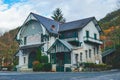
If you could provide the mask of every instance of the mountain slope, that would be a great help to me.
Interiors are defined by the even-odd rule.
[[[99,23],[103,30],[104,29],[108,29],[109,27],[116,26],[120,26],[120,9],[117,10],[107,14],[104,18],[100,19]]]
[[[17,33],[19,28],[16,28],[18,29],[10,30],[10,31],[5,33],[1,36],[0,37],[0,65],[4,66],[2,65],[7,66],[12,64],[12,63],[16,61],[15,58],[13,61],[14,55],[17,51],[18,49],[18,44],[15,40],[15,37]],[[2,61],[4,57],[4,64],[2,64]]]

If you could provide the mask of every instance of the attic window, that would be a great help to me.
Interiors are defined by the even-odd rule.
[[[55,26],[53,24],[51,27],[52,30],[55,30]]]

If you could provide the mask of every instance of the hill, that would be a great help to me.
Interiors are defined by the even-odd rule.
[[[18,27],[17,29],[11,30],[10,31],[5,33],[1,36],[0,37],[0,62],[4,56],[4,59],[5,65],[8,65],[12,63],[14,54],[15,54],[18,49],[18,44],[15,40],[15,37],[18,31]],[[2,64],[1,62],[0,65]]]
[[[99,23],[103,30],[110,28],[108,27],[116,26],[120,26],[120,9],[117,10],[107,14],[104,18],[100,19]]]
[[[101,27],[104,33],[105,34],[102,34],[101,38],[104,42],[105,40],[105,42],[107,46],[105,47],[110,47],[115,45],[117,45],[115,46],[120,45],[120,9],[117,10],[107,14],[104,18],[100,19],[99,24]]]
[[[119,63],[120,59],[120,9],[117,10],[108,14],[102,19],[99,21],[99,23],[103,30],[104,34],[102,34],[101,38],[104,42],[105,44],[101,46],[105,49],[104,50],[115,47],[116,49],[116,51],[110,54],[105,57],[103,57],[103,60],[105,63],[113,66],[113,68],[120,68],[120,61]]]

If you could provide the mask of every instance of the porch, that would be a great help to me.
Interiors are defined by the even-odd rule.
[[[36,44],[38,45],[33,45],[25,46],[21,47],[18,53],[19,55],[19,65],[17,66],[16,67],[18,71],[32,71],[33,63],[33,62],[37,60],[38,57],[37,57],[39,53],[41,55],[39,52],[41,48],[42,45]]]
[[[54,42],[54,44],[47,50],[49,51],[47,51],[50,56],[50,61],[52,64],[52,71],[63,72],[67,70],[68,69],[70,69],[71,65],[71,55],[72,47],[68,42],[58,39]]]

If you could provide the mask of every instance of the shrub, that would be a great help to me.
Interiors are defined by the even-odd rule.
[[[51,71],[52,67],[52,64],[50,63],[45,63],[43,66],[43,70],[46,71]]]
[[[40,64],[33,65],[33,71],[42,71],[43,66],[42,68],[43,65],[39,63]]]
[[[81,64],[84,68],[85,69],[88,71],[100,71],[107,70],[111,69],[112,66],[104,64],[100,64],[90,63],[83,63]]]
[[[40,62],[43,63],[48,63],[48,56],[41,56],[41,58]]]
[[[35,65],[41,63],[39,61],[35,61],[31,64]]]
[[[66,72],[71,72],[71,68],[67,67],[66,68]]]
[[[34,61],[33,64],[33,71],[42,71],[43,69],[43,65],[39,63],[41,62],[38,61]]]

